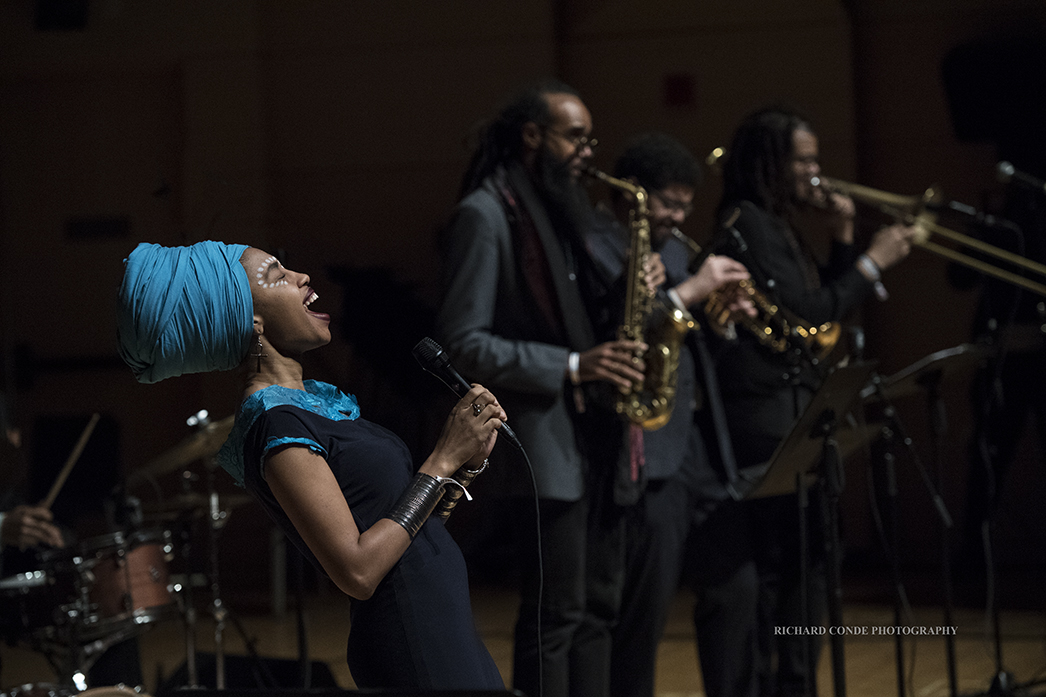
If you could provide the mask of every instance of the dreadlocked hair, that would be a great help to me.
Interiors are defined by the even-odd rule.
[[[477,143],[460,185],[459,198],[463,197],[477,188],[499,165],[520,157],[522,150],[522,126],[528,122],[533,122],[544,129],[551,124],[551,115],[547,95],[554,94],[569,94],[579,98],[577,91],[564,83],[554,79],[549,79],[530,85],[509,99],[493,118],[481,124],[478,129]]]
[[[758,111],[745,118],[736,131],[729,149],[723,173],[723,195],[721,207],[740,200],[749,200],[764,210],[777,215],[785,215],[791,208],[795,184],[791,162],[794,154],[793,135],[797,130],[812,130],[808,119],[792,108],[777,106]]]

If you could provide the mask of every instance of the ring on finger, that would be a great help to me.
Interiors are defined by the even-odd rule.
[[[477,403],[474,403],[471,405],[475,416],[479,416],[486,405],[481,405]]]

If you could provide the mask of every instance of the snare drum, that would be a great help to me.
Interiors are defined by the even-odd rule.
[[[168,561],[172,558],[173,546],[170,532],[162,529],[150,529],[130,533],[118,532],[87,539],[53,565],[56,575],[74,573],[89,599],[88,610],[81,617],[79,635],[85,639],[101,638],[127,627],[155,622],[176,612],[176,602],[168,587],[169,582]]]
[[[90,594],[92,602],[97,604],[96,625],[102,633],[121,628],[126,624],[139,625],[155,622],[170,615],[177,607],[169,587],[168,563],[172,557],[173,545],[170,530],[150,529],[127,534],[120,533],[87,540],[83,546],[85,558],[92,558],[96,561],[92,566],[94,580]]]

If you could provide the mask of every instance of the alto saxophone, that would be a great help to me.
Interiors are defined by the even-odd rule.
[[[688,312],[655,300],[645,283],[645,268],[651,253],[651,241],[647,193],[644,188],[589,167],[585,173],[613,187],[629,193],[634,197],[635,204],[630,212],[630,248],[624,316],[617,332],[618,339],[646,343],[649,349],[641,356],[645,364],[643,384],[620,389],[616,395],[615,408],[618,413],[647,430],[657,430],[670,420],[675,401],[681,344],[687,332],[697,325]]]

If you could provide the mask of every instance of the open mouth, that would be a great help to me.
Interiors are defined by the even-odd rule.
[[[303,302],[303,306],[308,314],[321,320],[330,322],[330,317],[327,313],[314,312],[308,307],[320,297],[313,289],[309,288],[308,292]]]

